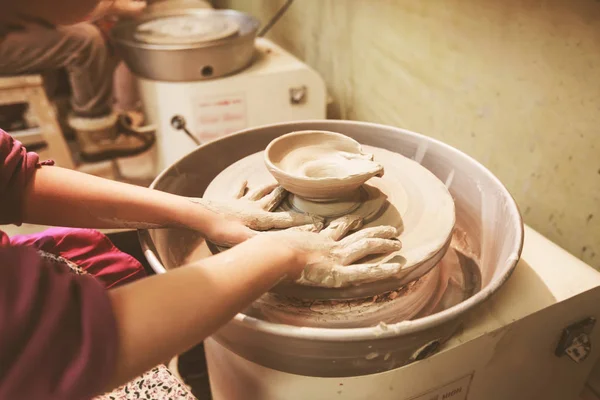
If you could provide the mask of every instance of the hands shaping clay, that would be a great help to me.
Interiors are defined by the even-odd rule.
[[[390,253],[401,249],[401,243],[397,239],[398,233],[395,228],[388,226],[373,227],[358,231],[338,241],[336,238],[342,235],[354,225],[343,222],[341,231],[335,228],[323,230],[319,233],[298,231],[294,229],[272,233],[280,240],[287,245],[305,252],[309,255],[309,261],[297,283],[312,285],[325,285],[329,287],[341,287],[350,283],[357,284],[360,280],[373,279],[377,274],[374,270],[399,270],[402,266],[391,264],[380,265],[368,264],[349,265],[370,255]],[[355,220],[358,224],[361,220]],[[364,271],[370,271],[366,275]]]
[[[361,228],[364,219],[359,215],[353,214],[337,218],[329,223],[327,228],[323,229],[323,219],[313,215],[289,211],[273,212],[281,203],[288,193],[276,184],[265,185],[253,191],[248,191],[245,180],[240,190],[236,191],[235,199],[227,201],[213,201],[201,198],[192,198],[191,201],[200,204],[214,212],[231,217],[236,218],[252,229],[262,231],[277,229],[286,229],[277,231],[269,232],[296,249],[309,253],[312,260],[298,281],[308,284],[320,284],[324,282],[330,287],[339,287],[357,279],[352,277],[359,271],[372,268],[372,265],[356,265],[351,268],[345,268],[350,264],[369,255],[390,253],[401,248],[401,243],[396,239],[399,233],[396,228],[389,226],[371,227],[344,238],[349,232]],[[400,265],[388,265],[383,269],[400,268]]]
[[[265,231],[273,229],[283,229],[308,224],[318,227],[322,227],[322,219],[308,214],[303,214],[291,211],[285,211],[273,212],[281,203],[288,194],[284,189],[280,187],[275,183],[267,184],[259,187],[253,191],[247,191],[247,182],[243,181],[241,188],[237,192],[234,199],[215,201],[205,198],[192,198],[190,200],[216,213],[236,218],[250,228],[259,231]]]
[[[439,260],[449,245],[455,221],[453,201],[444,184],[419,164],[398,154],[376,148],[370,148],[367,154],[357,142],[343,135],[330,132],[295,132],[280,137],[272,142],[264,152],[249,156],[229,166],[211,182],[200,202],[212,210],[239,218],[248,226],[257,230],[287,229],[268,233],[279,235],[293,245],[314,253],[315,257],[297,282],[302,285],[329,288],[342,288],[390,279],[396,280],[401,285],[417,279],[431,269]],[[242,187],[233,201],[226,193],[233,187]],[[246,193],[247,186],[260,188]]]

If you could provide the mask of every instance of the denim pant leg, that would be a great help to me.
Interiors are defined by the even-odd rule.
[[[113,99],[113,74],[117,64],[117,60],[98,28],[91,23],[81,23],[77,25],[53,27],[34,24],[29,24],[20,29],[11,31],[0,39],[0,75],[14,75],[38,73],[64,68],[67,72],[72,91],[71,107],[77,116],[88,117],[105,116],[111,112]]]

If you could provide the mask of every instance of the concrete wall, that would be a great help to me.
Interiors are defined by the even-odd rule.
[[[592,0],[456,0],[433,1],[412,0],[297,0],[268,36],[316,69],[325,79],[335,102],[334,117],[369,121],[399,126],[440,139],[470,154],[491,169],[507,186],[517,200],[527,223],[583,260],[600,269],[600,2]],[[247,11],[266,22],[285,0],[219,0],[215,5]]]

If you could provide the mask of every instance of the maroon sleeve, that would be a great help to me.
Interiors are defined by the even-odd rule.
[[[33,176],[37,167],[39,166],[39,158],[37,154],[26,151],[25,147],[18,141],[13,139],[10,135],[0,129],[0,224],[9,224],[13,223],[20,224],[22,221],[22,202],[26,187],[29,181]]]
[[[13,247],[3,246],[0,250],[0,399],[20,399],[71,400],[88,399],[105,389],[115,365],[118,341],[115,320],[107,293],[100,283],[91,276],[75,275],[66,266],[41,259],[35,250],[25,247]]]

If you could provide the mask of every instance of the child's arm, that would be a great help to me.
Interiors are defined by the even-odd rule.
[[[116,182],[73,171],[52,166],[40,166],[38,154],[27,153],[25,148],[4,131],[0,130],[0,224],[19,223],[31,223],[72,227],[99,228],[126,228],[181,227],[198,230],[211,239],[226,243],[237,244],[255,234],[239,221],[227,218],[190,201],[186,198],[154,190]]]
[[[155,190],[117,182],[70,170],[52,166],[39,168],[28,183],[23,199],[22,210],[22,222],[46,225],[55,225],[68,227],[105,228],[133,228],[138,229],[168,227],[183,227],[197,230],[211,237],[217,233],[223,236],[223,230],[232,243],[238,243],[252,236],[252,231],[237,221],[228,219],[192,202],[187,198]]]
[[[227,251],[200,261],[190,266],[175,269],[165,274],[144,279],[110,291],[120,341],[117,353],[117,364],[113,372],[112,380],[106,389],[111,389],[132,379],[144,371],[176,354],[180,354],[213,333],[261,295],[285,277],[298,275],[306,263],[307,256],[300,250],[285,246],[276,238],[261,235],[247,241]]]
[[[150,277],[107,292],[99,281],[88,275],[75,275],[66,266],[42,260],[33,248],[0,246],[0,338],[0,362],[3,372],[0,382],[0,399],[78,399],[89,398],[115,388],[156,365],[200,342],[285,276],[298,274],[307,261],[302,252],[280,244],[277,239],[261,235],[225,252],[188,266],[181,267],[166,274]]]

